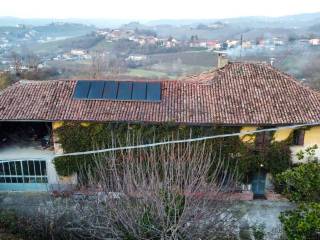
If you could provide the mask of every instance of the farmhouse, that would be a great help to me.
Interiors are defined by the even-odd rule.
[[[283,129],[275,131],[272,141],[280,142],[292,137],[291,147],[292,161],[297,161],[296,153],[301,150],[320,143],[320,93],[305,87],[292,77],[266,64],[255,63],[231,62],[220,68],[180,80],[147,81],[135,80],[118,81],[110,80],[61,80],[39,81],[20,81],[2,91],[0,95],[0,161],[0,190],[44,190],[75,179],[58,176],[53,161],[55,154],[64,152],[55,131],[64,125],[71,122],[80,124],[85,127],[93,123],[110,123],[149,124],[154,125],[168,123],[177,125],[198,126],[214,126],[237,127],[243,132],[263,128],[311,123],[316,125],[302,129]],[[257,175],[258,186],[253,187],[254,193],[264,193],[266,174]],[[240,138],[244,141],[263,142],[266,138],[266,132],[246,140],[246,135]],[[316,155],[320,156],[320,152],[316,149]]]

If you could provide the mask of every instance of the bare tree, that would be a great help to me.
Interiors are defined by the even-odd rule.
[[[97,157],[94,167],[82,169],[92,186],[99,186],[101,192],[106,193],[100,195],[100,200],[94,203],[79,204],[79,217],[67,228],[82,238],[104,239],[109,237],[119,239],[221,239],[221,236],[232,237],[235,231],[233,227],[234,220],[227,210],[229,195],[237,184],[237,171],[228,164],[229,160],[207,150],[206,144],[176,144],[144,149],[113,152],[107,155]]]
[[[29,53],[26,56],[26,63],[29,69],[37,72],[38,71],[38,67],[41,62],[40,57],[35,54],[31,52],[27,52]]]
[[[92,78],[95,79],[102,78],[107,70],[107,68],[109,60],[107,54],[105,53],[94,52],[92,55],[92,65],[91,63],[92,69]]]
[[[12,52],[10,57],[12,62],[13,67],[16,74],[19,75],[21,73],[22,61],[22,57],[16,52]]]

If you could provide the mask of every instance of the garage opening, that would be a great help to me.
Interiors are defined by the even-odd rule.
[[[47,190],[48,178],[47,168],[48,162],[52,159],[53,147],[51,133],[51,124],[47,123],[31,123],[9,122],[2,122],[0,125],[0,191],[43,191]]]

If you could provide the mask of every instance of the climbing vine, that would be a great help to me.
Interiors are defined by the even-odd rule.
[[[104,148],[127,145],[128,143],[133,144],[149,143],[177,139],[183,139],[221,134],[235,133],[240,131],[240,127],[195,126],[168,124],[137,124],[115,123],[96,123],[84,124],[72,122],[67,122],[59,128],[55,130],[58,136],[65,153],[74,152],[85,151]],[[219,153],[221,157],[229,159],[229,164],[237,164],[243,180],[245,182],[249,181],[251,174],[257,171],[262,166],[267,171],[276,174],[288,169],[290,165],[290,153],[288,141],[280,142],[272,142],[263,148],[263,150],[257,148],[254,143],[245,143],[238,137],[227,137],[225,138],[212,139],[206,141],[206,148],[214,152]],[[54,163],[59,175],[67,176],[78,171],[79,167],[89,167],[98,156],[84,155],[86,156],[66,157],[60,157],[55,159]]]

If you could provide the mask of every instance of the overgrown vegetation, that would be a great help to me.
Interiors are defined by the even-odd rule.
[[[317,145],[306,148],[297,153],[297,157],[301,160],[303,159],[307,160],[307,163],[302,164],[286,171],[278,175],[277,179],[284,188],[284,192],[290,200],[299,204],[297,208],[293,210],[281,213],[280,220],[283,223],[285,232],[290,240],[306,240],[319,239],[320,233],[320,203],[319,205],[320,197],[320,165],[316,157],[315,152]]]
[[[316,202],[320,201],[320,164],[313,162],[309,163],[306,163],[288,170],[278,175],[278,180],[284,187],[284,192],[288,197],[291,200],[295,202]]]
[[[65,123],[62,127],[56,130],[59,137],[59,140],[65,152],[70,152],[89,151],[87,150],[106,148],[116,146],[124,146],[129,140],[133,144],[138,142],[145,143],[151,143],[161,141],[176,139],[183,139],[192,137],[212,135],[222,133],[229,133],[234,131],[238,131],[238,128],[230,128],[230,129],[211,127],[210,128],[202,127],[178,126],[174,124],[153,125],[137,124],[133,124],[109,123],[105,124],[95,123],[86,124],[72,123]],[[91,155],[83,157],[68,157],[58,158],[54,160],[57,171],[61,175],[69,175],[77,171],[80,165],[89,165],[96,156]],[[228,139],[216,139],[207,143],[207,147],[213,150],[212,152],[220,151],[220,146],[224,146],[221,150],[225,155],[233,151],[230,149],[241,148],[241,142],[234,138],[230,138]]]
[[[255,240],[264,240],[265,234],[265,225],[261,224],[257,224],[259,225],[255,225],[251,227],[253,234]]]
[[[57,239],[63,240],[64,239],[75,239],[66,228],[69,224],[68,220],[72,219],[71,212],[73,211],[68,209],[69,208],[64,205],[59,206],[53,206],[49,207],[41,208],[32,215],[25,215],[13,210],[0,210],[0,229],[6,233],[15,234],[13,235],[18,237],[14,239],[32,240]]]
[[[80,238],[89,237],[97,239],[113,238],[123,239],[207,239],[209,235],[211,239],[221,239],[221,236],[233,237],[236,232],[234,228],[234,218],[226,211],[229,193],[232,193],[237,185],[237,179],[238,175],[235,167],[228,164],[232,159],[223,158],[218,153],[207,151],[207,145],[203,143],[193,144],[188,143],[184,144],[174,144],[135,151],[128,150],[106,153],[102,158],[92,160],[96,166],[94,169],[84,169],[90,186],[100,186],[101,191],[107,194],[107,201],[80,209],[82,217],[80,221],[74,223]],[[133,143],[129,139],[125,144],[130,145]],[[223,198],[225,201],[216,201]],[[206,228],[204,232],[202,228]]]
[[[308,204],[301,204],[297,209],[281,213],[280,218],[281,221],[284,225],[284,229],[287,235],[288,239],[293,240],[313,240],[319,239],[320,231],[320,203],[310,203]]]
[[[3,90],[4,89],[12,83],[13,83],[13,79],[14,80],[12,76],[10,74],[6,73],[0,73],[0,90]]]
[[[103,124],[97,123],[85,124],[68,122],[56,130],[63,148],[66,153],[73,152],[78,152],[124,145],[129,140],[134,144],[138,142],[146,143],[150,143],[176,139],[185,139],[193,137],[210,136],[225,133],[232,133],[241,131],[239,127],[215,127],[191,126],[171,124],[148,125],[144,124],[108,123]],[[231,137],[227,138],[219,138],[206,141],[207,148],[214,152],[218,152],[224,157],[234,159],[229,164],[237,164],[243,182],[249,182],[251,175],[262,167],[267,171],[273,174],[281,173],[290,167],[290,157],[289,140],[282,142],[278,142],[272,141],[266,145],[258,148],[254,143],[245,143],[241,141],[239,137]],[[67,157],[56,158],[54,162],[58,173],[63,176],[67,176],[78,171],[79,167],[84,166],[88,168],[92,167],[93,159],[100,156],[86,155],[87,156]]]
[[[43,239],[153,239],[157,240],[168,239],[174,240],[183,239],[235,239],[237,232],[234,215],[227,210],[230,206],[228,198],[237,185],[237,171],[233,166],[226,164],[232,160],[223,158],[217,153],[207,151],[205,142],[197,144],[176,144],[132,151],[111,152],[106,154],[101,158],[92,160],[95,167],[94,172],[89,169],[84,169],[90,185],[99,187],[99,193],[91,198],[68,198],[60,204],[45,210],[41,215],[30,218],[30,223],[25,224],[26,229],[31,226],[30,232],[19,227],[17,233],[27,234],[36,238],[41,235]],[[15,226],[20,226],[21,219],[14,217]],[[127,145],[132,144],[128,139]]]

